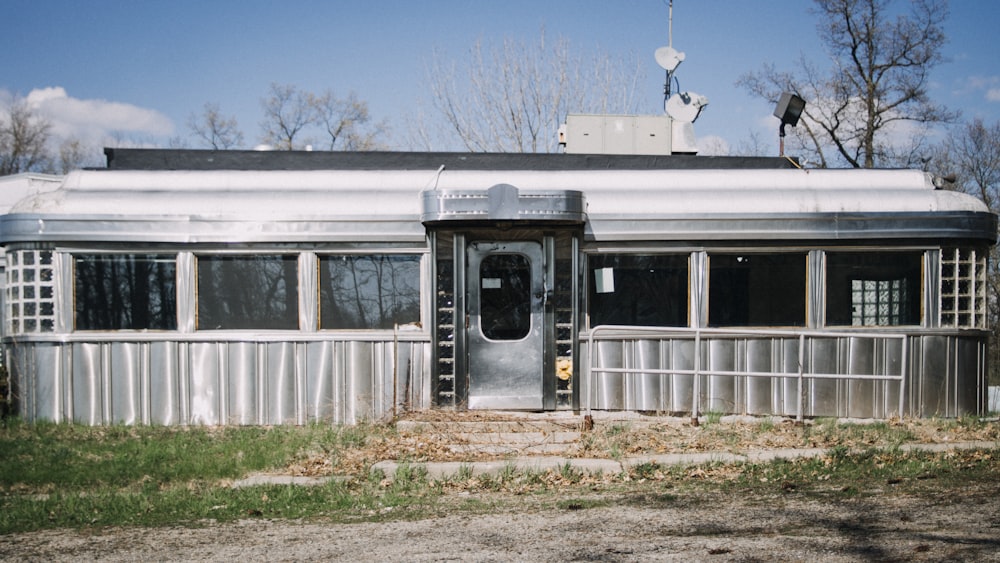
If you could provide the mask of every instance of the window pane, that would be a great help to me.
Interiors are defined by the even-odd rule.
[[[74,322],[76,330],[176,330],[176,258],[172,255],[111,255],[74,255]]]
[[[320,257],[320,324],[322,329],[392,329],[394,325],[420,322],[420,255],[340,255]]]
[[[826,322],[832,326],[887,326],[920,324],[921,270],[922,252],[881,253],[850,253],[832,252],[827,255],[827,301]]]
[[[589,256],[589,310],[591,327],[605,324],[618,325],[683,327],[688,325],[688,255],[655,255],[603,254]]]
[[[804,326],[806,322],[806,254],[714,254],[710,256],[709,289],[709,325],[718,327],[727,326]]]
[[[493,340],[520,340],[529,334],[531,327],[531,266],[528,257],[518,254],[494,254],[483,258],[480,267],[480,299],[479,308],[482,333],[487,338]]]
[[[269,329],[292,330],[298,329],[298,300],[297,255],[220,255],[216,256],[199,256],[197,260],[197,290],[198,330],[229,329]]]

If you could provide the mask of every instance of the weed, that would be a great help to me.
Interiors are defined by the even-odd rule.
[[[656,474],[661,473],[661,466],[654,462],[648,462],[635,465],[631,467],[631,477],[637,479],[649,479],[659,476]]]
[[[723,415],[722,412],[713,410],[704,413],[705,421],[705,425],[712,425],[720,423]]]
[[[757,429],[760,433],[768,433],[774,431],[775,427],[774,419],[770,417],[767,417],[760,420],[758,424]]]
[[[626,434],[629,430],[629,426],[624,424],[611,424],[605,431],[605,435],[608,437],[612,437],[621,435]]]
[[[573,467],[570,461],[567,461],[559,467],[559,475],[564,481],[572,483],[579,481],[582,476],[581,472]]]
[[[466,481],[473,478],[473,474],[472,467],[467,464],[462,464],[459,468],[455,475],[454,479],[457,481]]]

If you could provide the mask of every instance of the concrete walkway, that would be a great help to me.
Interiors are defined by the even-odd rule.
[[[768,463],[779,459],[816,458],[828,452],[830,448],[788,448],[786,449],[750,450],[742,453],[722,452],[699,452],[634,456],[621,459],[579,458],[556,456],[524,456],[503,460],[468,462],[424,462],[406,463],[390,460],[375,463],[371,468],[371,472],[381,472],[388,480],[393,480],[401,468],[425,472],[428,480],[444,480],[463,475],[470,476],[497,475],[507,472],[531,472],[560,471],[565,468],[591,474],[616,474],[628,471],[632,467],[648,464],[655,464],[664,466],[715,463]],[[283,485],[316,486],[325,484],[332,480],[341,481],[351,480],[349,476],[305,477],[283,475],[255,474],[233,483],[231,488],[239,488],[264,485]],[[938,452],[975,449],[992,449],[1000,446],[996,441],[970,441],[966,442],[900,445],[897,450],[907,452]]]
[[[431,480],[443,480],[463,474],[471,476],[496,475],[506,471],[531,472],[558,471],[566,467],[586,473],[606,473],[615,474],[627,471],[629,468],[645,464],[670,465],[693,465],[709,463],[765,463],[781,459],[814,458],[824,455],[830,448],[788,448],[790,449],[753,450],[742,453],[718,452],[701,452],[634,456],[618,460],[608,459],[535,456],[514,458],[507,460],[475,462],[432,462],[402,463],[395,461],[381,461],[372,466],[372,471],[381,471],[387,479],[393,479],[399,469],[404,466],[412,470],[426,471],[427,478]],[[911,452],[921,451],[936,452],[959,450],[997,448],[1000,444],[990,441],[925,444],[907,444],[899,446],[898,451]]]

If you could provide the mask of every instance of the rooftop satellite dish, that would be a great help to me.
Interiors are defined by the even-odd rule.
[[[704,106],[708,105],[708,101],[707,97],[691,92],[674,93],[665,104],[665,110],[668,115],[676,121],[689,123],[693,123],[700,114]]]
[[[668,72],[672,73],[685,58],[685,54],[669,46],[659,48],[655,51],[654,55],[656,62],[664,69]]]

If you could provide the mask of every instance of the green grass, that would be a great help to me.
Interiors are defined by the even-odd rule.
[[[822,437],[828,452],[819,458],[756,464],[666,466],[647,462],[615,475],[590,475],[567,465],[546,472],[517,471],[512,464],[497,474],[473,477],[470,467],[446,481],[431,481],[418,464],[402,464],[391,480],[367,470],[396,431],[390,426],[229,427],[225,428],[94,427],[60,424],[23,424],[16,420],[0,422],[0,534],[49,528],[192,525],[252,518],[313,519],[342,522],[421,518],[444,513],[493,512],[531,506],[580,510],[620,501],[665,504],[689,502],[705,494],[744,494],[766,499],[779,495],[797,495],[825,499],[867,494],[908,494],[936,496],[978,484],[996,493],[1000,474],[1000,448],[932,454],[902,452],[895,446],[911,436],[905,426],[889,424],[847,425],[825,420],[793,431]],[[282,470],[315,458],[333,460],[332,466],[353,468],[354,474],[319,486],[262,486],[234,489],[228,483],[251,473]],[[944,428],[980,428],[991,423],[972,418],[938,422]],[[624,443],[640,430],[620,427],[609,433]],[[697,432],[726,433],[724,423]]]
[[[332,483],[329,487],[264,487],[234,490],[224,484],[251,473],[282,468],[308,455],[337,455],[337,450],[357,444],[359,427],[343,428],[316,425],[303,427],[228,427],[223,429],[146,427],[90,427],[44,423],[29,425],[9,419],[0,424],[0,533],[48,527],[122,525],[156,525],[197,521],[201,519],[229,520],[246,516],[299,517],[321,514],[326,510],[374,510],[378,502]]]

